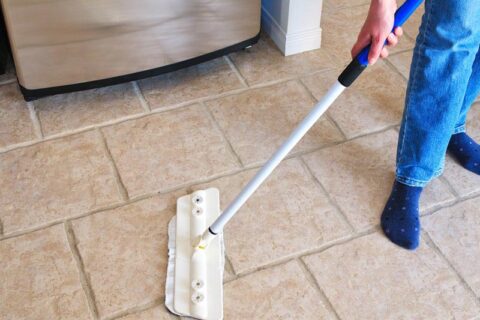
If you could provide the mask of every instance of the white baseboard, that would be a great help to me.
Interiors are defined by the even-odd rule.
[[[320,27],[312,29],[304,30],[300,32],[290,33],[286,33],[273,17],[271,16],[269,12],[262,8],[262,28],[272,39],[285,56],[291,55],[320,48],[321,44],[321,38],[322,30]]]

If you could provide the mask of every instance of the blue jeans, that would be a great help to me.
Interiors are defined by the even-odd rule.
[[[396,180],[411,186],[423,187],[432,179],[440,175],[443,170],[447,147],[452,134],[464,132],[467,112],[480,91],[480,0],[426,0],[425,11],[414,51],[406,97],[405,106],[398,142]]]

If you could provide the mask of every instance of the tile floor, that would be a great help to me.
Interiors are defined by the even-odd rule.
[[[175,213],[175,199],[197,188],[219,187],[224,207],[321,96],[348,59],[349,51],[367,9],[366,0],[345,1],[325,0],[323,23],[323,49],[284,58],[265,34],[254,47],[200,65],[150,79],[90,91],[54,96],[25,104],[20,95],[12,68],[0,81],[0,319],[174,319],[163,306],[167,251],[167,223]],[[349,91],[345,92],[226,228],[225,319],[480,319],[480,178],[463,170],[448,157],[445,174],[429,185],[422,199],[423,241],[416,253],[399,249],[385,239],[378,227],[379,215],[393,179],[394,157],[412,49],[421,13],[406,26],[404,41],[387,60],[371,68]],[[470,113],[469,128],[476,139],[480,138],[480,105],[476,104]]]

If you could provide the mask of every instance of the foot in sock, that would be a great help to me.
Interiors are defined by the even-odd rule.
[[[395,181],[392,191],[381,217],[381,226],[386,236],[394,243],[404,248],[412,250],[418,247],[419,243],[420,235],[419,208],[419,201],[421,192],[424,188],[409,186]]]
[[[466,169],[470,171],[480,175],[480,147],[473,139],[469,137],[466,133],[462,132],[457,134],[452,135],[448,147],[448,152]]]

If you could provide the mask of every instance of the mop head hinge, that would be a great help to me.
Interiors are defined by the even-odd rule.
[[[197,243],[194,247],[195,249],[204,250],[207,248],[210,243],[215,237],[218,234],[215,234],[210,231],[210,228],[206,229],[200,238]]]

